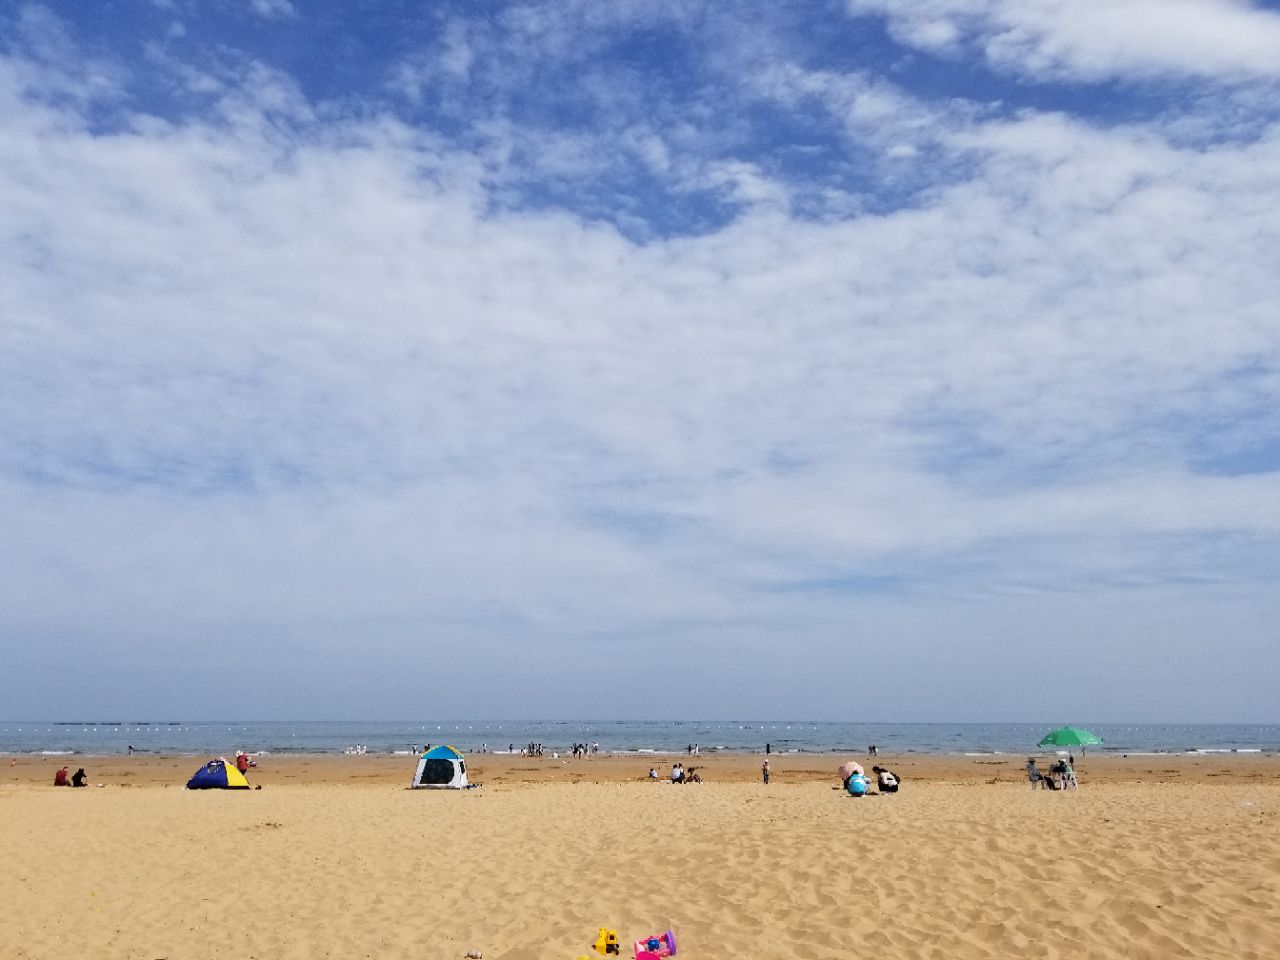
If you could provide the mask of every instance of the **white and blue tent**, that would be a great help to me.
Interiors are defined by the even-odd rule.
[[[470,786],[466,772],[465,757],[451,746],[437,746],[423,753],[420,758],[411,787],[415,788],[446,789],[463,789]]]

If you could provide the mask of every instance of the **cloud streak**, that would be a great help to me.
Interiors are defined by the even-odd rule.
[[[957,56],[966,48],[975,48],[992,68],[1050,80],[1096,81],[1191,77],[1232,81],[1280,77],[1280,15],[1244,0],[1115,0],[1105,3],[1074,3],[1069,0],[928,0],[904,5],[887,0],[848,0],[851,13],[886,17],[895,37],[908,46],[946,56]]]
[[[199,65],[205,109],[167,119],[132,105],[127,73],[97,93],[125,112],[104,130],[85,99],[47,94],[86,83],[59,55],[11,52],[0,64],[0,252],[7,280],[0,298],[0,500],[14,544],[0,559],[3,634],[72,645],[94,636],[108,654],[225,668],[219,656],[256,655],[282,676],[298,657],[336,666],[363,644],[398,673],[443,654],[465,669],[520,663],[511,675],[587,682],[597,657],[655,668],[683,657],[697,677],[745,677],[752,660],[778,670],[783,714],[803,711],[825,676],[864,661],[871,679],[889,682],[908,665],[875,638],[915,650],[951,625],[975,655],[956,667],[969,683],[990,688],[983,631],[997,628],[1013,647],[1075,603],[1150,613],[1176,605],[1195,624],[1229,594],[1241,612],[1227,641],[1242,653],[1221,683],[1246,690],[1257,637],[1246,616],[1274,606],[1280,524],[1276,463],[1258,451],[1276,431],[1278,280],[1269,263],[1280,236],[1275,122],[1259,115],[1256,138],[1193,143],[1166,120],[1104,125],[1061,113],[928,103],[865,71],[809,70],[781,57],[744,95],[770,105],[814,102],[832,137],[875,149],[882,164],[919,164],[908,200],[881,210],[824,166],[771,165],[762,149],[726,157],[670,123],[608,127],[609,153],[563,161],[596,164],[620,196],[629,190],[618,156],[646,154],[648,174],[673,193],[709,190],[728,207],[721,226],[640,236],[585,204],[509,202],[510,176],[557,178],[546,136],[570,142],[577,133],[505,117],[488,140],[449,134],[383,108],[360,114],[310,99],[295,78],[249,58],[235,72]],[[442,73],[470,83],[486,69],[476,30],[450,26],[436,55]],[[1141,659],[1127,620],[1092,624],[1124,661]],[[536,141],[541,164],[494,160],[495,144]],[[798,195],[830,196],[820,215],[795,207]],[[799,636],[805,664],[784,663],[783,649]],[[935,706],[942,716],[965,711],[953,694]],[[1176,642],[1189,654],[1199,636],[1187,628]],[[564,712],[531,697],[519,709]]]

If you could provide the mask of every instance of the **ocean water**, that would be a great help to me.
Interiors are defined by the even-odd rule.
[[[198,755],[227,754],[239,749],[255,753],[340,753],[361,748],[369,754],[409,754],[428,744],[448,743],[466,752],[519,750],[530,743],[542,743],[547,752],[567,750],[577,742],[598,743],[602,754],[683,754],[690,744],[698,744],[702,753],[764,751],[767,743],[775,753],[865,753],[871,743],[887,754],[1020,754],[1034,750],[1037,740],[1060,723],[871,723],[799,721],[349,721],[301,722],[131,720],[106,718],[96,721],[0,721],[0,755],[125,754],[130,746],[141,752]],[[1094,724],[1079,723],[1105,739],[1104,746],[1088,750],[1103,753],[1280,752],[1280,725]]]

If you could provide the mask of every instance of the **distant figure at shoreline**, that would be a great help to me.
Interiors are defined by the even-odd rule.
[[[771,752],[771,743],[766,742],[766,755],[769,755]]]
[[[878,757],[878,750],[876,745],[872,744],[868,746],[868,756],[873,757]]]

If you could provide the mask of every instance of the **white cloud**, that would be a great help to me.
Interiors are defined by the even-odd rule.
[[[892,31],[901,42],[924,50],[946,53],[967,42],[975,44],[994,68],[1046,78],[1097,80],[1137,77],[1188,76],[1233,79],[1280,76],[1280,14],[1242,0],[1106,0],[1100,3],[1071,0],[917,0],[908,4],[887,0],[849,0],[849,8],[857,15],[875,14],[887,17]]]
[[[250,0],[249,5],[251,10],[259,16],[269,19],[292,19],[297,16],[297,12],[290,0]]]
[[[964,111],[937,117],[884,84],[797,71],[763,77],[778,98],[817,95],[868,142],[967,168],[912,207],[835,223],[801,220],[787,213],[787,184],[746,162],[689,163],[673,133],[628,125],[616,149],[646,157],[651,169],[722,186],[742,202],[737,220],[708,234],[636,243],[564,210],[496,204],[495,161],[388,119],[328,120],[287,78],[261,67],[198,76],[216,106],[208,118],[166,122],[139,114],[113,133],[91,129],[75,105],[32,100],[29,61],[0,60],[0,438],[0,513],[10,520],[0,562],[0,635],[114,630],[112,643],[190,636],[193,654],[291,630],[321,662],[366,632],[396,638],[402,664],[415,634],[488,637],[468,663],[523,655],[502,633],[573,645],[593,636],[645,636],[645,656],[683,656],[702,666],[737,662],[739,642],[767,658],[780,638],[813,638],[810,673],[785,665],[797,694],[841,660],[848,618],[861,614],[894,637],[921,623],[980,634],[1006,596],[1107,598],[1131,588],[1133,607],[1164,610],[1180,581],[1231,586],[1240,644],[1251,643],[1244,612],[1273,607],[1280,520],[1277,471],[1206,476],[1196,446],[1222,424],[1273,415],[1280,348],[1272,305],[1279,300],[1280,184],[1274,128],[1252,142],[1183,148],[1154,124],[1103,129],[1053,114],[994,120]],[[805,584],[880,576],[898,580],[908,599],[855,600]],[[595,162],[591,140],[559,135],[536,151],[566,174]],[[491,138],[514,149],[541,134],[506,127]],[[897,607],[926,605],[916,621]]]

